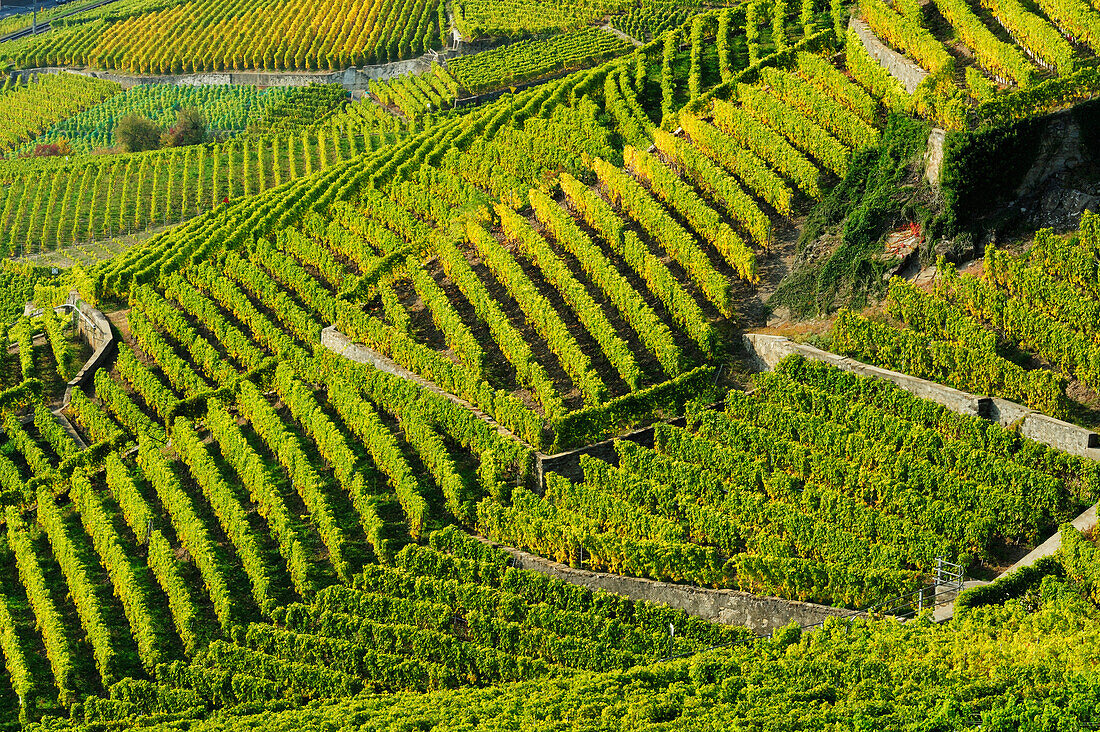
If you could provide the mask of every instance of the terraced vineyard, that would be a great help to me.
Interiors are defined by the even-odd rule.
[[[927,6],[907,3],[895,8],[876,0],[866,0],[860,4],[860,15],[878,37],[929,73],[905,108],[927,116],[948,129],[965,129],[973,125],[989,127],[1050,112],[1095,96],[1098,86],[1088,68],[1099,49],[1095,32],[1100,15],[1085,3],[1042,2],[1026,7],[1017,2],[992,0],[973,5],[961,0],[943,0]]]
[[[134,73],[168,74],[249,69],[334,69],[410,58],[440,46],[446,11],[440,3],[422,1],[397,5],[381,2],[360,6],[345,1],[326,7],[323,15],[317,15],[319,5],[303,0],[271,0],[256,6],[242,2],[223,3],[210,0],[192,0],[186,3],[150,4],[120,11],[113,15],[95,11],[70,17],[65,25],[46,34],[0,44],[0,57],[26,67],[65,65],[93,66]]]
[[[241,196],[249,196],[393,142],[402,133],[402,124],[373,105],[355,104],[345,106],[345,93],[338,88],[314,86],[301,91],[274,92],[263,114],[237,120],[237,127],[246,127],[251,134],[221,142],[129,154],[26,158],[0,161],[0,178],[7,186],[0,212],[0,251],[29,254],[112,237],[179,222]],[[33,140],[32,146],[69,141],[76,148],[107,143],[114,131],[113,112],[95,107]],[[132,94],[145,94],[140,90],[115,97],[121,109],[131,109]],[[86,130],[87,137],[67,136],[66,130]],[[314,124],[308,114],[320,111],[322,119]],[[221,99],[218,91],[206,92],[214,100]],[[90,130],[89,119],[102,120]]]
[[[902,281],[892,283],[886,310],[899,327],[843,312],[834,331],[835,349],[887,367],[946,382],[965,390],[1000,396],[1058,416],[1088,417],[1093,395],[1100,384],[1094,340],[1097,285],[1095,262],[1098,243],[1095,214],[1085,213],[1078,238],[1068,241],[1048,230],[1041,230],[1026,253],[1009,253],[990,246],[986,251],[983,272],[960,274],[949,265],[943,267],[929,292]],[[1045,364],[1046,368],[1028,368],[1022,352]],[[1073,383],[1072,397],[1066,390]]]
[[[0,135],[0,151],[6,151],[30,140],[53,124],[121,92],[121,88],[115,83],[66,74],[40,76],[31,82],[13,83],[10,76],[0,94],[0,113],[5,121]]]
[[[1098,221],[1089,213],[1074,238],[1041,231],[1030,247],[986,246],[984,276],[939,261],[934,278],[900,279],[948,239],[986,242],[965,207],[983,184],[956,177],[996,158],[1009,188],[1032,116],[1088,97],[1092,76],[1087,7],[861,2],[856,24],[840,2],[753,2],[727,7],[478,1],[392,4],[116,0],[0,50],[15,65],[81,63],[148,74],[240,69],[330,69],[416,57],[458,35],[486,43],[345,77],[343,86],[288,88],[140,86],[127,90],[62,73],[0,91],[16,114],[0,120],[14,154],[0,162],[0,243],[5,345],[0,364],[0,725],[29,730],[544,729],[1077,729],[1095,726],[1099,555],[1086,511],[1100,496],[1100,462],[1024,438],[1061,439],[994,423],[818,361],[790,358],[752,375],[743,334],[766,327],[865,360],[1090,425]],[[199,109],[214,140],[139,153],[113,153],[119,116],[137,112],[163,129],[182,108]],[[56,272],[45,258],[126,233],[129,247],[99,263]],[[821,274],[807,294],[825,317],[803,321],[768,298],[798,285],[808,266]],[[872,33],[931,73],[892,77]],[[904,267],[893,249],[898,231],[927,235]],[[941,138],[944,172],[930,184],[924,157]],[[1056,533],[1062,548],[1034,564],[1025,554]],[[48,86],[74,90],[70,98],[33,108]],[[1064,45],[1046,31],[1047,18],[1085,45]],[[1087,107],[1046,124],[1086,125]]]
[[[72,152],[85,153],[116,146],[115,129],[121,119],[128,115],[136,115],[148,119],[161,129],[166,129],[176,122],[176,112],[183,108],[199,110],[213,134],[224,137],[243,132],[247,127],[264,125],[268,109],[297,94],[291,87],[276,87],[268,90],[228,85],[185,87],[165,85],[139,85],[53,125],[46,132],[35,137],[34,144],[49,144],[64,140]],[[33,151],[30,146],[25,152]]]
[[[527,82],[545,76],[575,69],[585,64],[617,55],[629,47],[628,43],[599,29],[588,29],[569,33],[564,33],[545,40],[524,41],[495,50],[456,59],[449,64],[449,69],[459,84],[471,93]]]
[[[959,417],[882,383],[861,379],[820,364],[790,359],[772,373],[756,376],[752,395],[731,391],[722,410],[689,414],[686,428],[658,425],[652,449],[626,441],[616,442],[617,465],[582,456],[583,483],[549,475],[545,498],[516,491],[508,508],[486,502],[478,506],[478,529],[492,539],[595,570],[748,591],[834,605],[870,606],[920,586],[920,575],[932,573],[938,558],[966,565],[977,559],[992,559],[992,550],[1006,542],[1032,543],[1078,513],[1100,485],[1096,463],[1054,453],[983,425],[981,419]]]
[[[463,0],[454,6],[455,26],[466,38],[477,38],[485,36],[519,36],[557,31],[562,32],[579,28],[591,23],[606,13],[612,12],[622,7],[622,3],[605,0],[598,2],[574,2],[558,3],[551,6],[534,0]]]
[[[370,91],[374,98],[383,106],[397,109],[409,120],[424,114],[444,110],[454,104],[459,92],[458,84],[448,71],[434,61],[431,71],[425,74],[404,76],[388,81],[371,82]]]

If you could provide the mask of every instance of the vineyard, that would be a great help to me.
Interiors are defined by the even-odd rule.
[[[732,390],[721,410],[689,413],[686,428],[658,425],[651,449],[621,440],[615,444],[618,465],[582,457],[583,483],[550,475],[544,499],[513,492],[511,508],[484,503],[478,509],[478,528],[488,537],[595,570],[748,591],[834,605],[869,606],[908,590],[942,558],[966,565],[976,559],[990,559],[992,549],[1005,541],[1030,543],[1080,512],[1100,480],[1095,464],[1038,451],[1005,434],[980,434],[978,418],[948,420],[916,399],[812,362],[786,361],[775,372],[756,377],[751,397]]]
[[[408,119],[413,119],[424,114],[443,110],[454,105],[459,92],[458,84],[448,71],[438,64],[433,62],[431,71],[425,74],[401,76],[395,80],[371,82],[369,89],[372,96],[384,107],[395,108]]]
[[[1100,405],[1100,218],[1086,211],[1070,230],[1025,226],[1022,214],[1071,189],[1047,188],[986,212],[974,210],[1053,159],[1091,163],[1092,104],[1047,117],[1096,93],[1097,12],[1083,2],[992,0],[699,3],[505,0],[370,2],[119,0],[53,20],[49,32],[0,45],[0,308],[6,345],[0,360],[0,726],[28,730],[387,730],[695,729],[1070,730],[1096,726],[1100,554],[1091,517],[1100,494],[1094,430]],[[112,82],[48,67],[79,66],[141,75],[241,70],[294,71],[297,85],[300,73],[398,62],[305,86]],[[818,348],[819,359],[764,357],[755,333],[780,334]],[[937,383],[860,377],[857,360]],[[1022,404],[1020,420],[990,418],[988,396]],[[1065,452],[1064,430],[1087,437]]]
[[[440,46],[445,22],[444,5],[423,0],[395,3],[353,4],[347,0],[322,6],[308,0],[267,0],[259,5],[236,1],[227,4],[213,0],[191,0],[116,17],[92,11],[89,18],[81,14],[69,19],[69,23],[45,34],[0,44],[0,57],[23,67],[74,65],[107,68],[132,73],[172,74],[249,69],[300,69],[304,70],[335,69],[412,58]]]
[[[394,136],[322,128],[232,140],[228,142],[115,156],[94,156],[73,163],[49,157],[33,165],[18,167],[11,173],[0,216],[0,248],[10,252],[31,253],[179,222],[241,196],[252,195],[387,144]]]
[[[137,115],[150,120],[159,128],[166,128],[176,121],[176,111],[185,108],[200,110],[213,135],[228,136],[265,123],[269,111],[288,101],[296,93],[289,87],[277,87],[265,90],[230,85],[185,87],[164,85],[139,85],[51,125],[49,130],[33,139],[35,144],[45,144],[65,140],[73,153],[85,153],[116,146],[114,131],[120,120],[128,115]]]
[[[546,40],[522,42],[506,46],[501,49],[459,58],[449,64],[449,69],[458,83],[471,93],[517,84],[548,75],[570,71],[592,60],[598,61],[621,53],[629,47],[628,43],[600,30],[588,29],[580,31],[560,34]]]
[[[619,0],[580,0],[568,2],[549,4],[532,0],[462,0],[454,5],[455,26],[465,38],[476,38],[487,36],[518,36],[575,30],[593,22],[605,14],[613,13],[626,5]]]
[[[1025,253],[1011,253],[989,246],[980,272],[960,274],[952,265],[942,266],[932,289],[927,292],[899,279],[892,282],[885,308],[892,322],[878,322],[854,313],[841,312],[833,336],[837,350],[883,366],[950,384],[964,390],[1004,397],[1056,416],[1092,420],[1093,396],[1100,387],[1100,352],[1096,347],[1097,305],[1100,283],[1096,273],[1098,239],[1096,215],[1086,212],[1078,237],[1068,240],[1042,229]],[[1046,368],[1027,368],[1031,359],[1043,364]]]
[[[0,114],[5,122],[0,130],[0,151],[6,151],[29,141],[55,123],[70,118],[77,113],[96,106],[103,100],[118,94],[122,91],[117,84],[68,74],[42,75],[35,80],[25,83],[14,83],[9,79],[0,90]]]

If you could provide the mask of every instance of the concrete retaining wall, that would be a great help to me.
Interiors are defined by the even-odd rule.
[[[745,334],[744,339],[745,346],[759,370],[770,370],[786,355],[797,354],[810,359],[822,361],[856,374],[890,381],[914,395],[939,403],[956,412],[980,417],[1004,426],[1018,425],[1020,434],[1029,439],[1069,453],[1100,461],[1100,437],[1094,432],[1032,410],[1022,405],[1001,399],[975,395],[922,379],[873,366],[809,346],[795,343],[784,337],[761,334]]]
[[[77,333],[93,348],[93,353],[80,370],[67,384],[61,408],[66,408],[71,400],[72,391],[77,388],[83,388],[91,383],[97,370],[106,364],[107,360],[114,355],[116,344],[110,322],[102,312],[79,299],[78,293],[72,292],[66,304],[79,310],[80,314],[77,318]]]
[[[892,75],[900,81],[908,93],[912,94],[920,83],[928,76],[928,72],[923,69],[916,64],[887,46],[879,39],[865,22],[853,17],[850,21],[849,26],[858,36],[870,55]]]
[[[512,555],[518,568],[537,571],[579,586],[664,605],[719,623],[746,627],[760,635],[765,635],[794,621],[803,626],[815,625],[831,617],[849,617],[860,614],[849,610],[803,602],[791,601],[731,590],[717,590],[595,572],[570,567],[514,548],[498,546],[503,550]]]

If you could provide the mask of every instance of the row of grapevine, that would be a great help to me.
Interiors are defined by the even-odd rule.
[[[218,399],[208,401],[205,423],[225,460],[232,467],[257,508],[257,512],[263,517],[285,561],[295,588],[301,597],[310,598],[315,589],[310,570],[311,559],[306,548],[310,544],[307,532],[300,519],[292,514],[276,485],[273,473],[263,462],[261,456],[249,445],[241,428]]]
[[[754,242],[765,249],[771,244],[771,224],[766,214],[733,177],[693,145],[660,129],[655,134],[655,143],[657,150],[682,169],[685,176],[696,186],[721,205],[730,218],[736,220],[749,231]]]
[[[307,385],[298,379],[292,368],[283,363],[276,371],[276,390],[297,422],[301,424],[335,474],[338,481],[351,498],[367,537],[379,558],[387,562],[393,553],[390,543],[400,537],[390,536],[392,527],[387,527],[382,512],[386,509],[387,495],[377,490],[377,474],[360,464],[360,460],[345,435],[325,413]],[[409,478],[410,471],[400,463],[400,456],[392,450],[384,455],[397,467],[390,467],[386,472],[394,476],[395,491],[410,523],[409,531],[418,535],[425,520],[427,505],[421,494],[420,486]],[[340,383],[330,388],[336,389]]]
[[[524,41],[497,49],[457,58],[448,63],[448,70],[459,85],[472,94],[516,84],[575,69],[583,65],[619,54],[630,48],[630,44],[612,34],[599,29],[587,29],[554,36],[548,39]]]
[[[855,151],[876,146],[879,142],[879,134],[872,124],[859,115],[850,111],[847,105],[852,103],[862,91],[841,77],[826,87],[824,92],[803,78],[771,67],[762,69],[762,77],[782,101],[801,112],[844,145]],[[836,78],[830,75],[840,73],[833,67],[825,63],[827,71],[818,72],[828,81]],[[864,114],[870,111],[870,119],[874,120],[873,106],[868,111],[865,105],[860,105]],[[816,74],[806,74],[812,79]],[[813,57],[817,61],[822,60],[817,57]],[[838,101],[836,96],[845,101]],[[844,81],[843,87],[838,83]],[[810,55],[805,53],[802,58]]]
[[[139,439],[138,464],[146,480],[150,483],[169,517],[182,546],[190,553],[201,575],[219,622],[224,629],[247,613],[247,605],[242,606],[239,595],[232,591],[233,584],[228,563],[204,522],[198,517],[196,503],[181,485],[178,469],[156,444],[147,439]]]
[[[520,266],[506,249],[482,227],[470,221],[467,226],[467,239],[490,270],[494,273],[523,311],[528,320],[558,358],[562,366],[590,404],[599,404],[606,396],[607,387],[592,368],[590,362],[556,311],[537,289]]]
[[[998,39],[973,12],[964,0],[938,0],[937,6],[967,46],[973,50],[980,65],[988,71],[996,78],[1010,80],[1020,87],[1025,87],[1032,83],[1034,69],[1015,47]]]
[[[121,92],[121,87],[116,83],[68,73],[41,74],[32,82],[16,87],[0,96],[0,151],[7,151],[29,141],[55,123],[68,118],[84,109]]]
[[[722,220],[719,214],[702,201],[692,188],[655,157],[629,146],[624,149],[624,159],[627,167],[640,178],[648,183],[652,191],[691,224],[694,230],[713,246],[743,279],[753,282],[758,280],[755,255],[739,236]]]
[[[1064,381],[1043,370],[1029,372],[992,351],[936,338],[917,331],[896,329],[884,323],[878,323],[843,310],[838,315],[834,329],[832,347],[842,353],[873,362],[880,366],[913,374],[967,391],[984,394],[998,394],[1051,414],[1062,415],[1064,408]]]
[[[691,235],[665,212],[640,183],[621,170],[598,158],[594,163],[594,167],[611,200],[653,237],[692,277],[711,303],[727,316],[733,315],[733,305],[728,282],[714,268],[707,256],[698,246]]]
[[[525,219],[507,207],[498,204],[496,211],[500,219],[503,232],[540,270],[552,284],[595,340],[631,390],[637,388],[641,377],[641,372],[628,346],[618,335],[599,307],[581,283],[574,278],[564,261],[553,252],[546,240],[529,227]]]
[[[1059,75],[1071,74],[1076,66],[1075,53],[1073,48],[1062,36],[1057,29],[1041,17],[1029,11],[1017,0],[982,0],[981,6],[988,10],[1024,51],[1043,67],[1056,70]]]
[[[1100,50],[1100,13],[1087,3],[1076,0],[1041,0],[1037,4],[1071,41],[1087,45],[1095,52]]]
[[[635,39],[644,43],[658,37],[668,29],[679,26],[686,21],[693,11],[687,4],[672,0],[646,0],[630,7],[627,11],[611,19],[611,25]]]
[[[303,449],[300,438],[288,430],[285,424],[259,391],[249,382],[243,382],[238,399],[238,405],[253,427],[286,470],[296,490],[309,511],[317,530],[329,552],[330,561],[341,577],[351,576],[350,540],[344,527],[340,525],[328,493],[328,483],[310,462]]]
[[[529,201],[539,220],[553,236],[557,243],[576,258],[582,269],[614,304],[619,312],[658,360],[669,376],[680,375],[683,356],[673,338],[670,330],[630,284],[615,268],[603,253],[556,202],[542,191],[533,188],[529,195]],[[624,368],[624,379],[630,371]]]
[[[107,610],[101,602],[90,574],[91,568],[84,562],[55,500],[49,491],[43,487],[38,491],[37,514],[38,522],[46,531],[52,552],[60,567],[82,625],[92,647],[97,669],[104,685],[110,685],[126,674],[126,666],[108,623],[106,615]]]
[[[851,151],[812,120],[777,98],[755,87],[740,85],[738,91],[743,110],[780,134],[802,151],[812,156],[825,167],[840,177],[844,177],[847,173]],[[821,109],[824,115],[829,113]]]
[[[213,509],[224,532],[231,541],[252,586],[252,593],[258,607],[267,612],[278,603],[278,599],[268,562],[256,531],[250,525],[247,517],[248,509],[239,499],[219,469],[207,447],[203,444],[199,435],[184,417],[178,417],[172,427],[171,434],[174,449],[187,467]]]
[[[115,592],[122,605],[143,666],[148,671],[167,659],[167,642],[162,620],[157,617],[144,582],[139,577],[139,569],[124,545],[105,506],[103,497],[98,494],[87,476],[78,472],[72,478],[70,492],[79,511],[82,524],[92,541],[96,551],[108,573]]]
[[[445,68],[434,62],[431,71],[417,75],[403,75],[387,81],[372,81],[369,85],[370,92],[384,105],[396,107],[409,119],[434,111],[442,111],[453,105],[458,93],[458,83]]]
[[[714,125],[736,141],[742,148],[750,151],[758,161],[763,161],[775,171],[795,184],[797,188],[810,197],[820,199],[823,195],[821,187],[821,172],[781,134],[735,105],[715,100],[713,121]]]
[[[606,241],[613,251],[629,265],[663,303],[676,321],[705,352],[711,352],[716,346],[716,334],[696,301],[685,290],[663,262],[650,251],[633,231],[625,228],[622,221],[609,204],[579,181],[564,173],[560,180],[564,192],[570,203],[587,223]]]
[[[243,138],[221,145],[203,145],[142,153],[84,158],[68,163],[50,163],[48,167],[20,174],[11,181],[11,187],[0,208],[0,249],[23,254],[139,231],[151,226],[180,222],[243,195],[253,195],[336,164],[387,143],[390,138],[361,134],[359,129],[307,131]]]

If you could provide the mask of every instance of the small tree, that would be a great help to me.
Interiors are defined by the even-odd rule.
[[[152,121],[135,115],[127,115],[121,119],[116,127],[115,134],[116,141],[126,152],[137,152],[158,149],[160,142],[161,132]]]
[[[46,157],[70,155],[72,151],[68,141],[62,138],[50,143],[40,143],[36,145],[33,151],[30,155],[32,157]]]
[[[177,122],[162,136],[161,143],[163,147],[174,147],[185,146],[203,143],[207,138],[207,124],[205,118],[199,110],[192,108],[183,108],[177,112]]]

